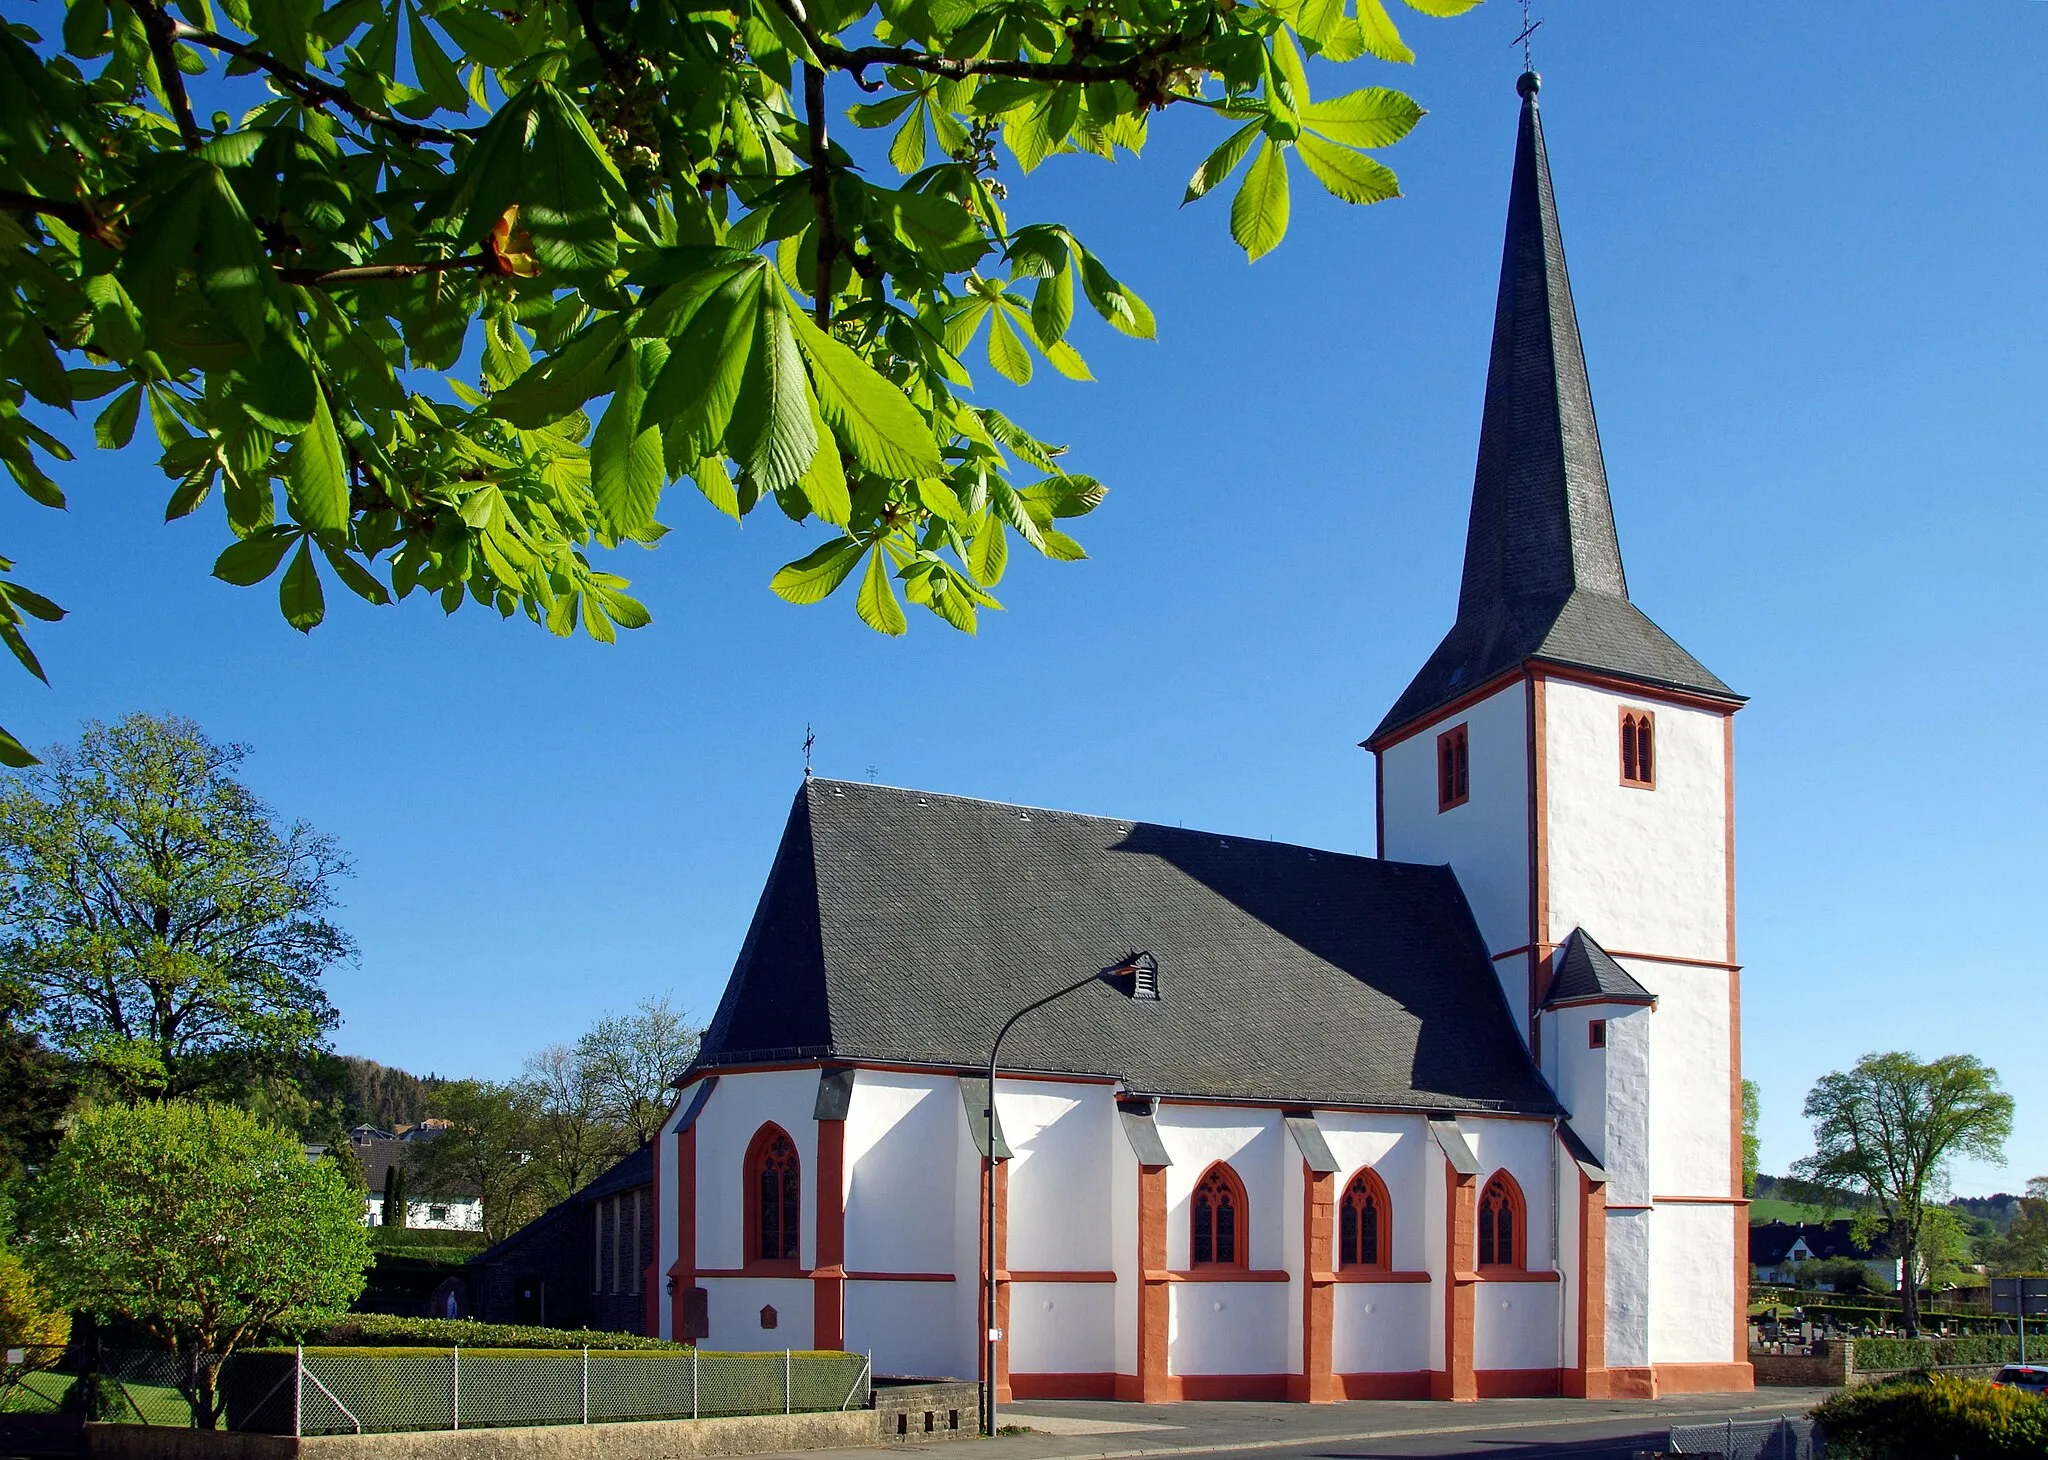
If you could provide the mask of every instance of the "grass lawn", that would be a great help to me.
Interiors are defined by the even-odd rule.
[[[108,1414],[109,1419],[128,1422],[143,1422],[151,1425],[190,1427],[191,1410],[184,1398],[174,1387],[125,1380],[121,1386],[132,1406],[128,1413]],[[25,1376],[19,1385],[8,1391],[0,1411],[13,1412],[46,1413],[56,1411],[75,1380],[73,1375],[42,1370]]]
[[[1852,1213],[1847,1208],[1831,1211],[1822,1207],[1776,1199],[1754,1199],[1750,1205],[1749,1213],[1752,1226],[1776,1221],[1788,1223],[1816,1223],[1850,1217]]]

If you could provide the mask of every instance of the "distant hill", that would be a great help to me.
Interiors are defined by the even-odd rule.
[[[432,1074],[423,1077],[361,1057],[346,1055],[321,1055],[311,1058],[301,1070],[300,1088],[319,1113],[318,1123],[331,1138],[353,1126],[366,1123],[387,1130],[426,1119],[435,1088],[444,1081]]]

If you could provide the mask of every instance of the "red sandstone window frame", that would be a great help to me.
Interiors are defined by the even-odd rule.
[[[1590,1019],[1588,1026],[1588,1048],[1593,1049],[1603,1049],[1607,1047],[1607,1019]]]
[[[1440,814],[1468,802],[1470,793],[1469,741],[1468,722],[1462,722],[1437,735],[1437,774],[1438,808]]]
[[[1655,712],[1646,709],[1623,707],[1619,713],[1619,737],[1621,784],[1628,787],[1654,790],[1656,785]]]
[[[801,1154],[794,1140],[777,1123],[763,1123],[751,1140],[745,1158],[742,1202],[744,1215],[743,1271],[750,1273],[788,1275],[800,1271],[802,1212]],[[775,1179],[772,1192],[766,1181],[771,1175]]]
[[[1391,1200],[1384,1182],[1369,1165],[1354,1174],[1344,1188],[1338,1203],[1337,1269],[1341,1272],[1391,1272]]]
[[[1476,1268],[1480,1274],[1518,1272],[1526,1271],[1526,1203],[1519,1185],[1507,1171],[1501,1170],[1493,1174],[1482,1189],[1475,1210],[1476,1244]]]
[[[1242,1181],[1227,1162],[1214,1162],[1195,1184],[1189,1198],[1190,1268],[1196,1271],[1249,1270],[1249,1205]]]

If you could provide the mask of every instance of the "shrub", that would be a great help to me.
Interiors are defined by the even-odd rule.
[[[68,1341],[71,1318],[41,1290],[19,1257],[0,1245],[0,1348],[60,1346]]]
[[[1923,1460],[1935,1456],[1964,1460],[1995,1460],[2048,1453],[2048,1401],[2019,1390],[1998,1387],[1984,1381],[1937,1375],[1903,1379],[1842,1391],[1812,1412],[1832,1460]]]
[[[2017,1338],[1978,1336],[1949,1339],[1913,1339],[1869,1338],[1853,1340],[1853,1361],[1856,1368],[1868,1372],[1876,1372],[1949,1366],[1999,1364],[2016,1361],[2019,1357]]]
[[[675,1350],[687,1347],[664,1340],[631,1334],[484,1323],[472,1320],[419,1318],[370,1314],[354,1314],[308,1331],[303,1341],[309,1346],[373,1348],[397,1347],[446,1348],[580,1349],[587,1346],[612,1350]]]

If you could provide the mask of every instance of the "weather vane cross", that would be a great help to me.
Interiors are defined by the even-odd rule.
[[[1530,0],[1521,0],[1521,9],[1523,28],[1511,45],[1520,45],[1524,52],[1524,71],[1533,71],[1532,38],[1534,34],[1545,22],[1541,19],[1530,20]]]
[[[815,735],[811,725],[807,723],[805,736],[802,745],[804,760],[804,773],[807,780],[812,776],[812,753],[815,742]]]

